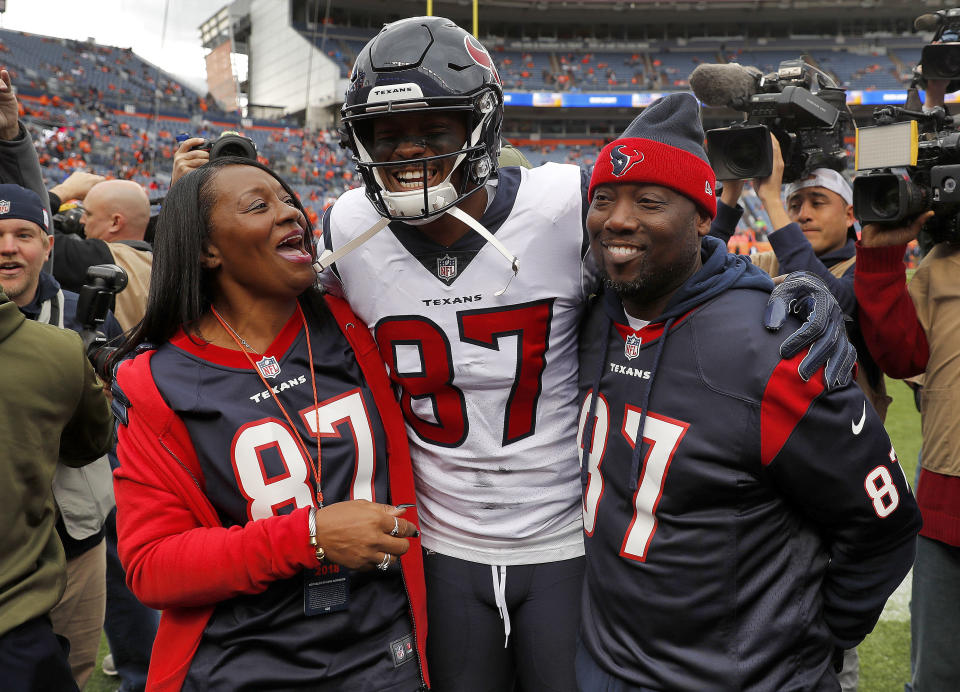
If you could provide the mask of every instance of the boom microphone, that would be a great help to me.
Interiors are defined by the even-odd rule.
[[[940,25],[942,21],[941,15],[932,13],[928,13],[917,17],[914,22],[914,28],[918,31],[935,31]]]
[[[689,78],[689,83],[695,95],[706,105],[718,107],[729,106],[737,110],[744,110],[751,96],[758,94],[758,86],[762,73],[756,68],[733,63],[729,64],[703,64],[694,69]]]

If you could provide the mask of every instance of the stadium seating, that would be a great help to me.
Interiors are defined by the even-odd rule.
[[[49,185],[61,180],[79,166],[106,175],[140,181],[154,198],[163,197],[169,184],[176,135],[181,132],[213,139],[226,129],[237,130],[254,140],[262,157],[296,186],[313,218],[342,191],[358,184],[345,152],[338,145],[336,132],[304,133],[290,122],[279,120],[239,121],[177,80],[125,49],[0,29],[0,61],[11,70],[24,106],[24,119],[35,138]],[[832,37],[807,37],[776,41],[711,38],[651,42],[644,51],[595,40],[574,43],[549,40],[515,49],[502,39],[487,40],[506,90],[623,92],[688,88],[687,76],[699,63],[727,61],[753,65],[766,72],[776,69],[780,61],[805,55],[849,89],[901,88],[909,79],[922,45],[918,36],[904,36],[855,44]],[[378,29],[330,24],[320,33],[297,27],[308,38],[320,44],[346,77],[359,50]],[[534,166],[550,160],[591,165],[593,149],[554,143],[522,149]],[[762,222],[762,209],[747,210]]]

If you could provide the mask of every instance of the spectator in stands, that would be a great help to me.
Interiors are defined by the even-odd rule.
[[[105,551],[103,523],[113,504],[111,471],[106,455],[94,460],[84,458],[85,465],[80,469],[68,453],[53,475],[53,494],[59,512],[55,515],[50,507],[50,527],[55,525],[66,553],[66,589],[59,601],[51,600],[44,610],[33,615],[50,613],[54,631],[70,641],[69,663],[75,682],[81,689],[93,669],[99,644],[105,601]],[[81,326],[77,319],[77,295],[60,289],[54,278],[41,270],[54,243],[48,234],[49,217],[38,195],[17,185],[0,183],[0,287],[27,319],[80,332]],[[97,440],[105,440],[98,455],[106,453],[112,435],[101,433],[99,419],[87,419],[92,426],[90,431],[76,431]],[[17,446],[22,430],[7,426],[3,447]],[[20,370],[16,358],[6,358],[4,387],[8,389],[6,377],[16,377]],[[112,337],[120,334],[119,325],[109,315],[103,330]],[[37,450],[24,446],[24,458],[33,458]],[[39,379],[31,391],[46,392]],[[63,383],[49,388],[52,393],[62,392]],[[62,365],[49,363],[50,374]],[[59,408],[64,402],[56,401],[52,404]]]

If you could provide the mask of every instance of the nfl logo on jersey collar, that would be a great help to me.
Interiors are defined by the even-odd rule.
[[[624,353],[628,360],[631,360],[635,358],[639,355],[640,349],[642,342],[641,338],[635,333],[628,335],[625,340]]]
[[[275,378],[281,371],[279,364],[275,357],[271,356],[264,356],[261,360],[256,363],[256,367],[265,378]]]
[[[437,259],[437,277],[444,280],[449,280],[455,278],[458,272],[457,263],[457,258],[448,254]]]

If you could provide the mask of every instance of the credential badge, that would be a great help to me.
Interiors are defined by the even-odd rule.
[[[273,378],[280,374],[281,369],[275,357],[271,356],[267,357],[266,356],[256,363],[256,365],[261,374],[266,378]]]
[[[440,279],[452,279],[456,277],[458,272],[457,267],[457,258],[446,255],[437,259],[437,274]]]
[[[642,342],[641,338],[634,333],[627,336],[624,349],[625,355],[629,361],[638,356]]]

